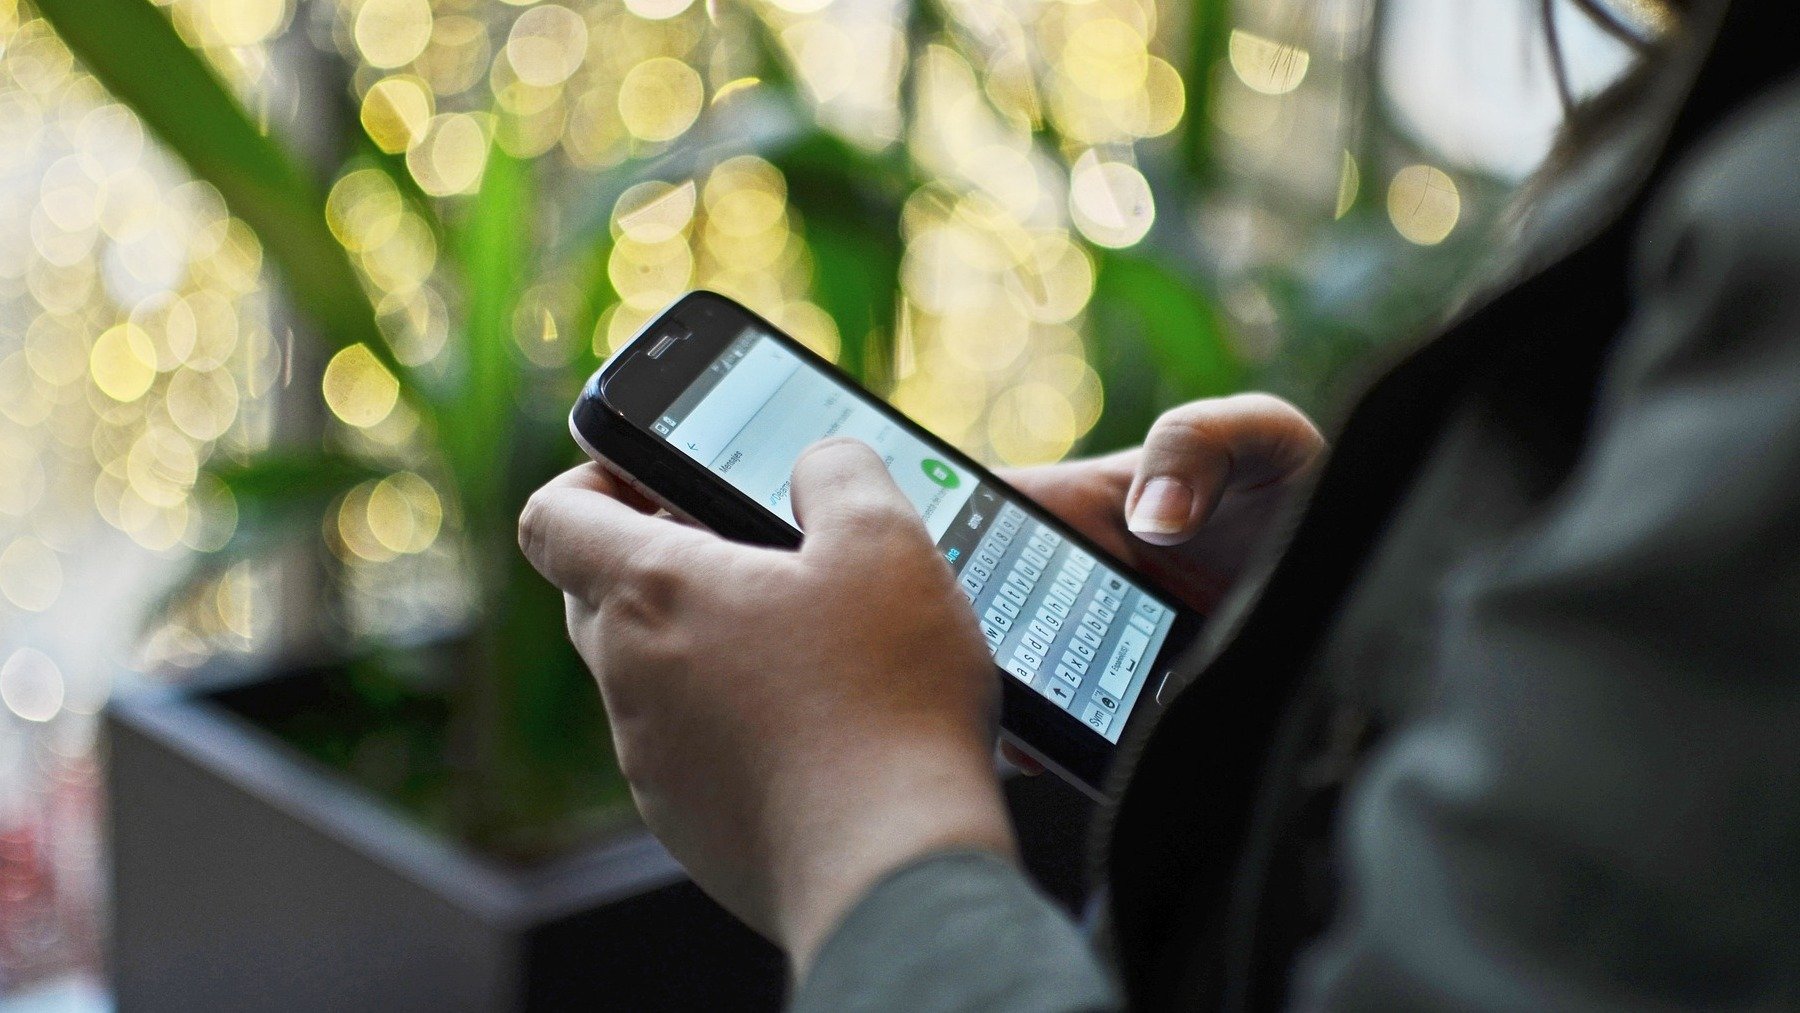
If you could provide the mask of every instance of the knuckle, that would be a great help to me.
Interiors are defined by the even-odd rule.
[[[546,536],[547,514],[546,493],[540,489],[529,497],[520,514],[518,524],[518,542],[521,550],[527,558],[536,559],[541,551]]]
[[[674,613],[687,581],[678,563],[667,550],[652,546],[644,546],[625,557],[608,586],[599,594],[600,608],[609,625],[655,628],[665,625]]]

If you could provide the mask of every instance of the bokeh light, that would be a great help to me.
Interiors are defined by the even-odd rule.
[[[1419,164],[1405,167],[1394,176],[1388,188],[1387,207],[1389,217],[1394,227],[1407,241],[1423,246],[1435,245],[1447,238],[1458,222],[1461,212],[1461,197],[1455,182],[1442,170],[1432,166]]]

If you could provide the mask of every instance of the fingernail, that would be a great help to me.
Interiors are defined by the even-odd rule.
[[[1150,480],[1145,486],[1128,519],[1128,528],[1132,533],[1142,535],[1167,535],[1179,533],[1187,524],[1193,504],[1193,493],[1188,485],[1173,478],[1159,477]]]

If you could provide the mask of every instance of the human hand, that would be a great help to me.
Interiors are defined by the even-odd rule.
[[[1295,406],[1271,395],[1254,393],[1196,401],[1169,410],[1154,423],[1141,447],[1099,457],[1005,472],[1003,478],[1116,555],[1156,578],[1162,586],[1202,613],[1210,612],[1241,572],[1262,533],[1296,483],[1309,474],[1324,450],[1323,436]]]
[[[649,506],[596,464],[573,469],[535,494],[521,517],[520,544],[538,570],[564,591],[570,635],[600,684],[620,763],[646,822],[703,888],[740,917],[784,946],[801,968],[840,916],[883,874],[916,857],[950,846],[973,846],[1011,857],[1014,846],[991,759],[998,712],[999,682],[971,610],[919,518],[871,449],[855,440],[835,439],[812,447],[794,466],[791,496],[806,539],[798,552],[746,546],[647,512]]]
[[[1004,472],[1003,477],[1116,556],[1128,562],[1202,614],[1210,613],[1241,573],[1252,551],[1279,507],[1321,458],[1325,441],[1310,421],[1292,404],[1264,393],[1195,401],[1168,411],[1155,422],[1141,447],[1100,457]],[[1040,764],[1007,746],[1004,755],[1027,773],[1041,772]]]

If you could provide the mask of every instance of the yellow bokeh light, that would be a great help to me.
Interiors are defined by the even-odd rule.
[[[520,81],[532,86],[547,87],[562,83],[575,73],[586,55],[588,40],[587,24],[573,11],[557,4],[547,4],[524,11],[513,24],[505,48],[506,57]]]
[[[826,311],[813,303],[801,301],[786,304],[772,317],[788,333],[821,357],[833,362],[837,361],[841,353],[841,337],[835,321]]]
[[[1334,219],[1340,219],[1351,210],[1360,190],[1360,173],[1356,161],[1349,151],[1345,150],[1342,155],[1338,187],[1334,212]]]
[[[344,495],[335,514],[328,514],[325,522],[327,538],[347,561],[387,562],[399,554],[382,543],[371,529],[369,505],[378,482],[368,481],[357,486]]]
[[[365,0],[355,19],[354,38],[358,49],[367,63],[374,67],[386,69],[403,66],[424,52],[432,37],[433,17],[428,0]]]
[[[178,432],[161,426],[155,426],[146,430],[133,444],[126,457],[126,475],[131,491],[148,503],[161,507],[173,507],[184,502],[198,475],[199,460],[192,444]]]
[[[325,210],[327,223],[336,238],[352,252],[373,249],[388,241],[398,229],[403,210],[402,198],[396,186],[381,170],[370,168],[353,171],[339,179],[328,194]]]
[[[400,387],[396,380],[365,345],[356,344],[339,351],[328,363],[322,378],[322,392],[328,406],[339,419],[352,426],[362,428],[374,426],[387,418],[397,402]]]
[[[619,198],[614,207],[614,223],[619,234],[641,243],[650,244],[661,243],[684,233],[693,219],[697,201],[697,190],[692,180],[676,184],[655,180],[648,180],[629,187]]]
[[[1405,167],[1396,174],[1389,186],[1387,198],[1388,214],[1393,225],[1403,238],[1417,245],[1435,245],[1447,238],[1458,222],[1461,210],[1460,193],[1454,181],[1443,171],[1431,166],[1419,164]]]
[[[1002,392],[989,411],[988,439],[997,457],[1008,466],[1024,466],[1058,461],[1070,451],[1077,436],[1077,418],[1068,397],[1061,391],[1044,382],[1026,382]]]
[[[644,310],[660,309],[690,287],[694,265],[692,253],[686,242],[678,237],[660,243],[645,244],[623,237],[615,246],[608,263],[608,273],[615,289],[626,304]]]
[[[638,139],[654,142],[668,141],[680,136],[695,122],[704,104],[704,85],[698,73],[684,62],[670,57],[654,57],[638,64],[627,73],[619,85],[618,109],[626,129]]]
[[[1148,71],[1149,61],[1145,40],[1135,27],[1115,18],[1100,18],[1080,24],[1068,36],[1062,49],[1062,70],[1076,87],[1097,98],[1112,100],[1125,99],[1142,89]]]
[[[1102,162],[1091,149],[1078,160],[1071,173],[1069,205],[1072,220],[1082,234],[1097,245],[1119,249],[1133,245],[1145,236],[1153,223],[1155,215],[1154,201],[1148,181],[1134,166],[1114,161]]]
[[[1241,81],[1252,90],[1268,95],[1286,94],[1296,89],[1304,80],[1310,64],[1310,54],[1304,49],[1272,40],[1240,29],[1233,29],[1228,39],[1228,56],[1231,67]]]
[[[365,509],[368,532],[388,551],[398,554],[419,553],[430,547],[438,536],[442,519],[442,506],[439,496],[429,482],[411,472],[400,472],[382,479],[369,492]]]
[[[63,570],[56,552],[40,540],[29,536],[13,540],[0,555],[0,594],[15,606],[26,611],[41,612],[51,607],[60,595],[63,584]]]
[[[220,44],[236,47],[255,46],[276,34],[287,18],[288,8],[284,0],[207,0],[204,8],[213,36]]]
[[[434,196],[444,196],[472,192],[479,185],[487,155],[487,137],[481,121],[473,114],[451,113],[438,115],[433,119],[423,140],[408,151],[406,158],[409,170],[422,190]]]
[[[1145,138],[1158,137],[1175,130],[1186,110],[1186,89],[1179,72],[1167,61],[1153,57],[1148,62],[1142,89],[1124,100],[1123,125],[1134,135]]]
[[[195,440],[210,441],[223,436],[236,419],[239,405],[239,396],[236,384],[231,375],[223,370],[202,372],[182,367],[171,376],[166,393],[166,407],[171,420],[184,433]]]
[[[382,151],[393,154],[407,150],[424,137],[434,110],[435,99],[432,92],[421,79],[407,74],[382,79],[371,86],[361,105],[360,120],[367,134]]]
[[[104,394],[118,402],[131,402],[143,396],[149,389],[156,375],[157,352],[145,331],[131,322],[108,328],[96,341],[90,354],[89,370],[95,384]]]
[[[688,9],[694,0],[625,0],[625,8],[636,16],[649,20],[663,20],[675,17]]]

